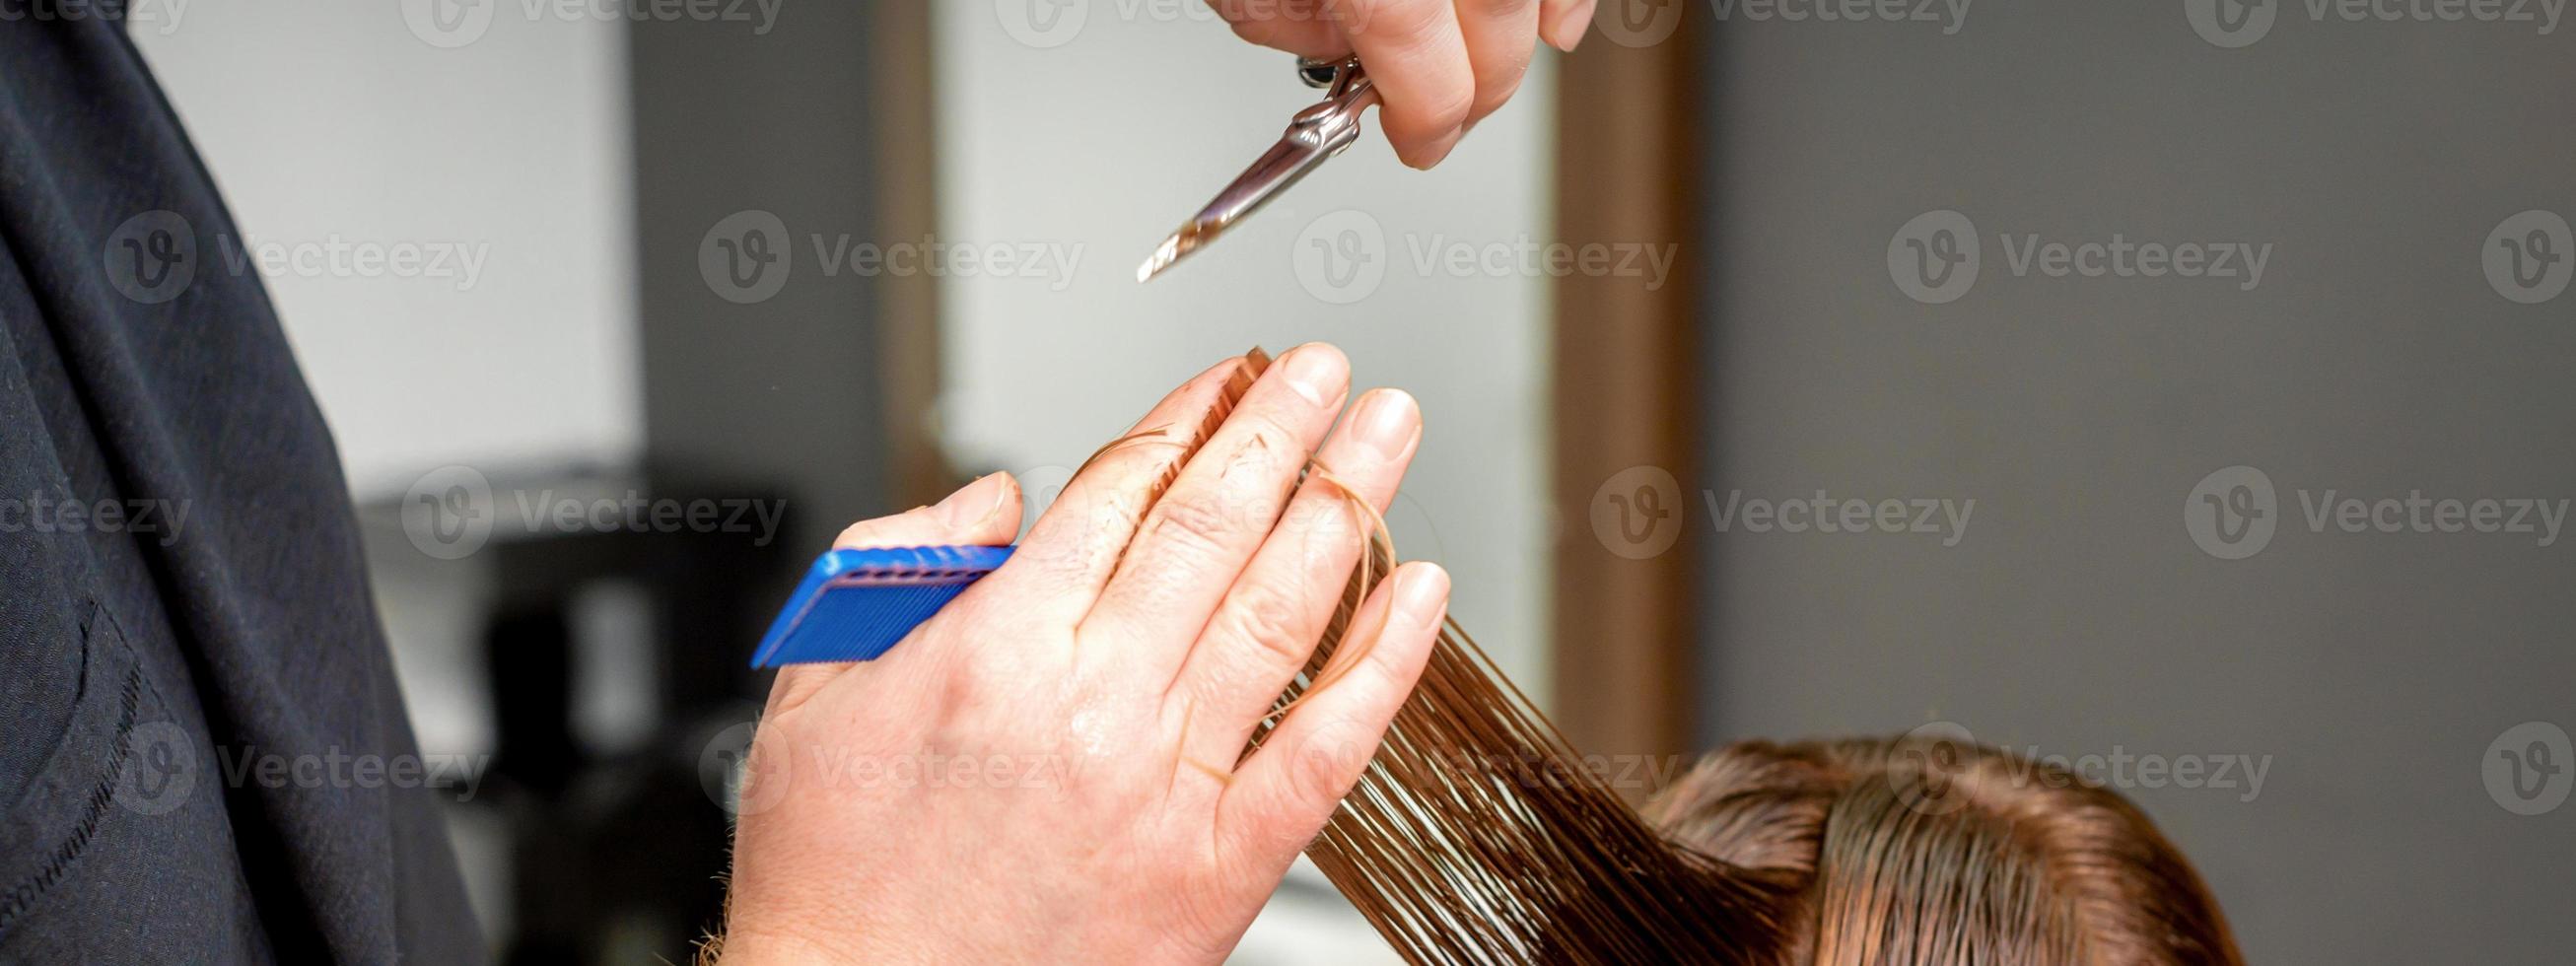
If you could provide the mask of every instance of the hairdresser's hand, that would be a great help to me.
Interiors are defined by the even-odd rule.
[[[1572,52],[1589,26],[1597,0],[1207,0],[1244,40],[1309,57],[1360,56],[1383,98],[1382,125],[1402,161],[1427,170],[1445,158],[1470,127],[1505,103],[1517,90],[1539,40]]]
[[[1075,477],[1007,563],[874,663],[793,668],[778,678],[756,738],[737,837],[726,961],[837,959],[856,962],[1215,962],[1223,957],[1361,772],[1425,662],[1447,603],[1448,577],[1429,563],[1402,566],[1367,599],[1346,649],[1350,671],[1294,708],[1256,754],[1237,762],[1249,736],[1317,645],[1371,529],[1341,491],[1319,477],[1297,482],[1310,452],[1361,497],[1384,508],[1419,442],[1420,416],[1410,396],[1386,389],[1364,395],[1328,442],[1349,383],[1343,354],[1320,343],[1295,349],[1272,366],[1195,456],[1184,448],[1216,414],[1234,359],[1179,387]],[[967,486],[938,505],[850,527],[840,546],[1009,542],[1022,509],[1016,483],[998,473]]]

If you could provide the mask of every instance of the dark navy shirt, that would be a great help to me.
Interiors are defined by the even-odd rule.
[[[417,754],[371,599],[337,453],[255,274],[225,266],[212,239],[238,236],[205,170],[139,57],[113,18],[0,17],[0,808],[0,962],[478,962],[485,957],[431,793],[414,782],[373,781],[326,763],[367,758],[394,764]],[[11,5],[15,10],[67,10],[80,4]]]

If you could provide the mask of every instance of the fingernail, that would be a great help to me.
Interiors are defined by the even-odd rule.
[[[1408,565],[1398,573],[1393,605],[1409,621],[1418,626],[1437,623],[1443,615],[1451,583],[1449,575],[1439,565],[1427,564]]]
[[[1575,4],[1559,12],[1554,22],[1549,27],[1547,31],[1557,37],[1550,42],[1566,53],[1571,53],[1577,48],[1588,33],[1589,20],[1593,10],[1587,4]]]
[[[1383,458],[1391,460],[1401,458],[1418,434],[1420,423],[1417,404],[1407,392],[1391,389],[1378,389],[1364,395],[1353,418],[1355,437]]]
[[[1310,343],[1291,350],[1284,358],[1284,375],[1289,384],[1304,398],[1317,407],[1333,408],[1338,406],[1347,389],[1347,366],[1338,351],[1323,343]]]
[[[998,512],[1006,490],[1001,473],[993,473],[980,478],[957,490],[934,507],[934,513],[939,520],[952,528],[965,529],[985,521]]]

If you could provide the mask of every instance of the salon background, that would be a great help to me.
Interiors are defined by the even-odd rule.
[[[1456,572],[1455,613],[1542,702],[1668,688],[1680,703],[1651,713],[1688,747],[1753,737],[1943,729],[2071,764],[2139,801],[2204,871],[2254,962],[2565,962],[2576,943],[2576,753],[2572,498],[2576,498],[2576,238],[2576,127],[2565,122],[2576,44],[2557,0],[2036,3],[1603,0],[1594,37],[1570,57],[1543,51],[1520,97],[1433,174],[1403,170],[1375,134],[1215,247],[1141,288],[1131,266],[1312,101],[1283,56],[1238,44],[1196,1],[962,0],[952,3],[134,0],[129,27],[227,193],[243,235],[170,251],[145,212],[107,266],[148,295],[175,268],[263,275],[341,444],[424,760],[379,774],[439,787],[485,930],[512,962],[679,960],[716,911],[732,773],[762,688],[743,659],[795,573],[846,521],[902,508],[980,471],[1014,470],[1040,495],[1164,388],[1222,354],[1328,338],[1348,348],[1362,380],[1415,391],[1430,434],[1394,523],[1401,550]],[[1376,962],[1389,954],[1318,876],[1299,871],[1237,953],[1242,963]],[[1616,659],[1637,613],[1588,603],[1640,585],[1645,566],[1682,576],[1662,593],[1684,661],[1663,685]],[[1571,462],[1564,440],[1663,434],[1678,443],[1607,467]],[[1671,748],[1603,748],[1602,766],[1634,793],[1679,763]],[[1625,59],[1685,66],[1653,88],[1584,81],[1580,67]],[[1627,390],[1658,371],[1679,395],[1640,406]],[[940,780],[923,766],[869,780]]]

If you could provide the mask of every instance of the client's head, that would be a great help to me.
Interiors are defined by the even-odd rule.
[[[1783,886],[1775,961],[1784,964],[2235,964],[2241,962],[2223,915],[2192,867],[2143,814],[2115,793],[2054,767],[1960,740],[1918,734],[1901,738],[1780,744],[1750,741],[1717,751],[1646,807],[1646,818],[1675,841]]]

